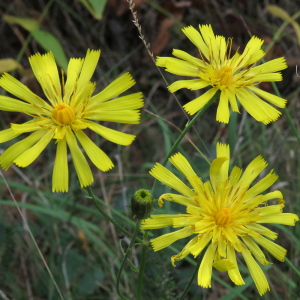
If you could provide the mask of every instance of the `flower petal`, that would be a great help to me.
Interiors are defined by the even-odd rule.
[[[84,59],[78,58],[79,59],[73,58],[71,58],[68,65],[67,74],[67,78],[65,86],[65,93],[63,98],[63,102],[68,104],[69,103],[70,97],[74,91],[77,80],[78,80]]]
[[[88,49],[86,56],[83,63],[79,79],[78,80],[77,85],[76,96],[80,93],[86,85],[91,79],[97,66],[101,51],[99,50],[92,50]]]
[[[96,167],[105,172],[109,170],[114,166],[112,162],[108,156],[97,146],[93,143],[89,137],[81,130],[76,130],[78,131],[75,131],[77,137],[82,146],[91,160],[95,165]]]
[[[259,262],[263,265],[267,265],[269,264],[265,257],[264,253],[262,251],[259,247],[250,237],[246,236],[242,236],[242,238],[246,245]]]
[[[141,228],[142,230],[157,229],[168,227],[173,225],[173,219],[176,218],[180,217],[180,215],[177,215],[161,214],[159,215],[151,215],[151,217],[146,219],[141,222]]]
[[[225,162],[229,160],[228,159],[227,157],[219,157],[215,159],[214,159],[210,167],[210,182],[216,194],[217,190],[217,186],[219,186],[220,188],[221,183],[221,179],[223,179],[223,177],[221,177],[221,169],[222,169]],[[225,167],[226,169],[226,166]]]
[[[52,185],[52,192],[68,192],[68,186],[69,182],[68,173],[67,149],[66,142],[66,138],[62,138],[64,139],[58,141],[57,146],[56,156],[53,170]]]
[[[0,79],[0,86],[7,91],[17,97],[27,102],[35,105],[39,107],[41,106],[45,107],[49,107],[49,106],[46,102],[29,90],[29,88],[13,77],[7,73],[3,73],[2,77]]]
[[[52,139],[54,135],[55,129],[50,129],[52,130],[48,130],[46,134],[33,146],[25,151],[19,156],[14,160],[14,162],[17,166],[22,167],[26,167],[32,163],[41,153],[46,147]]]
[[[175,194],[167,193],[160,196],[159,201],[160,202],[163,200],[165,200],[177,203],[182,205],[189,206],[194,206],[199,207],[197,203],[194,199],[195,198],[190,198],[183,196]],[[162,207],[162,206],[163,205],[159,206]],[[162,202],[161,204],[163,204]]]
[[[174,48],[172,54],[177,57],[181,59],[191,63],[202,69],[206,67],[205,63],[201,60],[195,57],[194,57],[186,52],[181,50],[175,49]]]
[[[85,158],[78,145],[75,137],[70,128],[66,133],[66,140],[71,153],[75,168],[77,174],[80,182],[81,188],[91,185],[94,180],[93,177],[91,170]]]
[[[287,251],[287,250],[282,247],[279,245],[267,239],[262,236],[258,236],[260,237],[254,237],[254,240],[264,248],[272,255],[278,260],[284,262]]]
[[[176,59],[175,59],[171,61],[169,60],[167,60],[165,64],[166,71],[177,75],[183,76],[200,77],[201,73],[201,71],[194,65],[188,62],[182,60]]]
[[[218,142],[217,145],[217,158],[226,157],[227,159],[223,164],[220,170],[220,176],[219,174],[220,181],[224,181],[224,182],[228,179],[228,175],[230,158],[230,150],[229,145],[223,144],[222,144]]]
[[[10,128],[8,129],[7,129],[0,131],[0,143],[4,143],[5,142],[13,139],[21,134],[22,133],[17,133],[13,130]]]
[[[215,95],[218,90],[219,89],[213,88],[212,88],[199,97],[191,101],[183,106],[184,109],[191,115],[195,114],[198,111]]]
[[[212,244],[210,244],[202,260],[198,273],[198,285],[199,285],[205,288],[211,287],[211,286],[212,266],[216,249],[217,247],[216,243]]]
[[[190,252],[194,255],[194,259],[195,258],[199,255],[209,242],[212,238],[212,235],[208,232],[205,233],[201,235],[198,235],[198,238],[197,243],[190,248]]]
[[[260,220],[257,221],[257,223],[269,223],[286,225],[291,226],[295,226],[295,223],[300,220],[296,214],[288,213],[282,213],[280,214],[270,215],[262,216]]]
[[[227,89],[221,91],[219,104],[217,110],[217,115],[216,120],[222,123],[228,124],[230,115],[228,101],[229,98]]]
[[[154,166],[154,167],[149,173],[158,180],[168,186],[182,194],[188,197],[192,197],[192,198],[196,196],[194,192],[187,186],[177,177],[170,171],[158,163]]]
[[[1,167],[5,170],[7,170],[16,158],[22,153],[31,147],[39,140],[49,131],[47,130],[42,129],[35,132],[26,138],[14,144],[7,149],[0,157],[0,163]]]
[[[89,128],[105,138],[106,139],[114,143],[122,145],[127,146],[131,144],[135,138],[135,136],[133,135],[121,132],[111,129],[105,127],[94,122],[86,120],[85,120],[81,122],[85,124],[86,124],[88,128]]]
[[[185,88],[192,90],[198,90],[206,87],[210,85],[211,85],[211,83],[206,81],[204,81],[201,79],[193,79],[191,80],[180,80],[173,83],[169,86],[168,85],[168,90],[172,93],[173,93],[180,89]]]
[[[227,258],[235,265],[235,269],[232,269],[228,271],[228,274],[231,280],[237,285],[244,285],[245,283],[242,278],[237,264],[236,256],[234,248],[232,247],[230,243],[228,243],[227,246]]]
[[[129,124],[139,124],[140,120],[140,112],[137,110],[133,110],[107,111],[99,109],[98,109],[91,111],[91,110],[86,113],[84,117],[87,119],[95,120],[100,121],[106,121],[122,123]]]
[[[195,231],[193,227],[186,227],[184,228],[179,230],[171,233],[165,234],[161,236],[151,240],[151,242],[153,249],[155,252],[167,247],[173,243],[178,240],[189,236],[193,234],[194,234]]]
[[[238,105],[236,100],[236,96],[234,90],[233,90],[229,88],[227,89],[228,91],[228,96],[230,105],[232,109],[232,111],[240,113],[239,110]]]
[[[33,71],[43,90],[48,99],[52,103],[53,107],[62,102],[61,91],[61,86],[56,63],[52,52],[49,52],[43,55],[37,53],[29,58],[29,61]]]
[[[132,87],[135,83],[130,73],[128,72],[127,72],[116,79],[112,82],[101,92],[91,98],[88,105],[92,105],[102,103],[119,95],[127,90]]]
[[[261,296],[267,292],[269,290],[270,290],[268,282],[262,270],[252,256],[249,250],[245,249],[241,252],[244,258],[249,270],[252,277],[260,295]]]

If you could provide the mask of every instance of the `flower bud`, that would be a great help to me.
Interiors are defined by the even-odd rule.
[[[151,192],[147,190],[142,189],[137,191],[136,192],[132,197],[131,195],[131,208],[132,216],[137,219],[139,220],[143,220],[149,217],[150,217],[152,210],[153,204],[151,194]]]

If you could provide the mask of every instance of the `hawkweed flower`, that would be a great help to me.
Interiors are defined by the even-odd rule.
[[[22,124],[11,124],[10,128],[0,132],[0,143],[8,141],[24,133],[33,132],[27,137],[9,147],[0,157],[0,164],[2,168],[7,170],[13,162],[20,167],[25,167],[31,164],[42,152],[52,139],[56,140],[57,147],[56,156],[53,170],[52,191],[68,192],[68,176],[67,145],[70,150],[75,168],[82,188],[88,186],[93,182],[93,176],[89,165],[78,144],[77,139],[87,155],[97,168],[103,171],[107,171],[113,167],[113,163],[107,155],[84,133],[83,129],[90,129],[111,142],[125,146],[131,144],[136,136],[107,128],[96,121],[107,121],[138,125],[140,117],[139,109],[143,106],[142,92],[112,99],[134,86],[135,82],[129,73],[124,74],[112,82],[101,92],[92,96],[96,84],[90,81],[100,57],[100,51],[88,50],[85,59],[77,58],[72,58],[68,65],[66,82],[62,70],[62,80],[60,81],[58,69],[52,52],[42,55],[38,53],[30,57],[29,61],[36,78],[40,84],[47,100],[42,99],[31,91],[23,84],[5,72],[0,80],[0,86],[10,93],[23,101],[0,95],[0,110],[25,113],[33,118],[29,121]]]
[[[171,262],[175,267],[175,262],[184,258],[190,253],[196,257],[200,254],[203,249],[208,245],[198,272],[198,284],[205,288],[211,287],[212,266],[222,272],[227,272],[231,280],[237,285],[245,284],[239,271],[236,258],[236,251],[242,255],[258,290],[261,296],[269,289],[268,282],[257,261],[264,265],[269,264],[259,245],[280,261],[284,261],[287,250],[273,242],[277,237],[277,233],[260,224],[267,223],[280,224],[294,226],[299,219],[294,213],[282,213],[284,202],[281,192],[277,190],[264,195],[260,195],[277,180],[278,176],[271,172],[251,187],[249,186],[268,165],[261,156],[256,157],[249,165],[243,174],[240,168],[234,167],[228,177],[230,156],[229,151],[229,146],[224,144],[217,144],[217,157],[212,163],[210,169],[210,181],[203,183],[184,156],[178,153],[171,157],[170,161],[187,179],[192,187],[191,189],[170,171],[158,163],[149,173],[157,179],[181,194],[166,193],[159,198],[159,204],[163,207],[163,200],[173,201],[186,207],[186,214],[170,215],[166,214],[158,215],[153,215],[142,223],[141,229],[157,229],[172,226],[181,229],[150,240],[155,252],[170,245],[177,240],[193,236],[180,253],[171,258]],[[271,199],[277,199],[277,204],[271,205]]]
[[[226,41],[224,36],[215,36],[213,31],[211,25],[199,25],[201,34],[192,26],[186,27],[182,29],[184,33],[189,39],[199,50],[200,59],[192,56],[185,52],[180,50],[174,49],[172,54],[178,58],[164,57],[157,57],[157,65],[161,67],[165,67],[168,72],[182,76],[186,76],[195,77],[196,79],[176,81],[167,88],[172,93],[183,88],[187,88],[191,90],[198,90],[207,87],[211,88],[202,95],[183,106],[186,111],[192,115],[199,110],[220,90],[220,99],[217,111],[217,121],[224,123],[229,123],[229,102],[234,112],[240,112],[236,99],[237,97],[241,104],[256,120],[267,124],[278,119],[281,113],[272,106],[261,99],[263,99],[281,108],[285,108],[286,100],[261,90],[256,86],[261,82],[281,81],[283,76],[279,72],[287,67],[284,57],[275,59],[261,65],[257,66],[258,62],[265,54],[261,47],[264,41],[254,36],[253,36],[246,46],[242,54],[236,52],[231,58],[232,42],[231,37]]]

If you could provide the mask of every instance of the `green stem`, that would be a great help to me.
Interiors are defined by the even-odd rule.
[[[292,268],[295,273],[300,277],[300,271],[291,263],[287,257],[285,257],[285,261],[287,264],[288,265]]]
[[[193,273],[192,276],[189,281],[183,292],[180,297],[179,300],[184,300],[185,297],[188,292],[188,291],[194,280],[199,269],[201,261],[202,261],[203,255],[205,252],[206,248],[202,250],[201,254],[199,254],[199,257]]]
[[[169,158],[175,150],[179,144],[186,134],[194,124],[196,121],[206,110],[220,95],[220,91],[218,91],[212,98],[212,99],[207,102],[203,107],[201,110],[199,110],[195,117],[187,124],[185,128],[180,135],[176,141],[167,155],[162,165],[165,166]],[[152,196],[156,185],[157,181],[155,178],[154,183],[151,192]]]
[[[135,241],[140,228],[140,224],[141,222],[139,219],[136,224],[132,238],[128,248],[123,258],[117,277],[116,287],[118,295],[122,298],[120,299],[128,300],[130,300],[123,296],[120,290],[120,280],[121,274],[127,260],[128,256],[132,249],[133,245]]]
[[[94,203],[94,204],[98,210],[107,220],[113,224],[122,232],[126,235],[130,237],[134,236],[125,229],[117,222],[108,215],[101,207],[97,201],[95,196],[94,195],[90,186],[89,185],[86,189],[90,197]],[[138,241],[142,243],[143,242],[141,239],[137,238]]]
[[[148,248],[148,243],[147,239],[148,235],[148,231],[146,231],[143,237],[142,252],[141,260],[140,263],[140,267],[138,277],[138,282],[137,291],[136,300],[140,300],[141,298],[142,292],[143,278],[146,262],[146,256]]]

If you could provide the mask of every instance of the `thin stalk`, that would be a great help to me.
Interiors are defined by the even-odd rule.
[[[202,250],[201,254],[199,254],[199,257],[193,273],[192,276],[189,281],[183,292],[180,297],[179,300],[184,300],[184,299],[194,280],[199,269],[201,261],[202,261],[203,255],[205,252],[206,248]]]
[[[189,131],[196,121],[206,110],[220,95],[220,92],[218,91],[211,100],[210,100],[205,104],[201,110],[199,110],[195,117],[188,123],[187,124],[185,128],[180,135],[176,141],[167,155],[162,165],[165,166],[169,158],[175,150],[188,131]],[[155,178],[154,183],[151,192],[152,196],[156,185],[157,181]]]
[[[296,274],[300,277],[300,271],[291,263],[287,257],[285,257],[285,260],[286,264],[290,266]]]
[[[141,298],[142,293],[143,277],[146,264],[146,256],[148,248],[148,243],[147,239],[148,235],[148,231],[146,231],[143,237],[142,252],[142,254],[140,263],[140,267],[138,276],[138,280],[137,291],[136,300],[140,300]]]
[[[89,185],[86,189],[88,193],[94,204],[98,210],[107,220],[113,224],[122,232],[126,235],[130,237],[134,236],[125,229],[117,222],[108,215],[101,207],[97,201],[94,195],[90,186]],[[137,238],[137,239],[139,242],[143,242],[141,239]]]
[[[140,224],[141,222],[139,219],[136,224],[132,238],[128,248],[123,258],[117,277],[116,287],[118,295],[122,298],[120,299],[128,300],[130,300],[123,296],[120,290],[120,280],[121,274],[127,260],[128,256],[132,249],[133,245],[135,241],[140,228]]]

